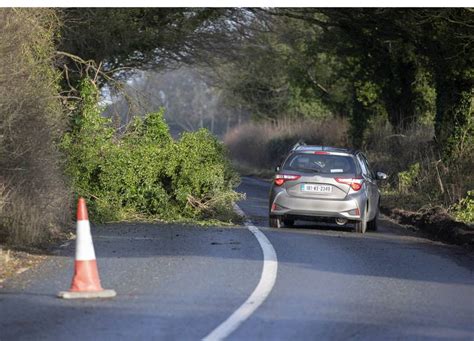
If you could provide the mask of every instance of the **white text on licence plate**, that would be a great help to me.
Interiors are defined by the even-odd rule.
[[[331,193],[332,191],[332,186],[328,185],[321,185],[305,184],[301,184],[301,191],[307,192],[326,193]]]

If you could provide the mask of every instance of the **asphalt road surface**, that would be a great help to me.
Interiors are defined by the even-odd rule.
[[[247,194],[247,199],[239,204],[250,219],[266,236],[275,250],[278,261],[277,278],[267,298],[227,339],[234,340],[405,339],[474,339],[474,257],[465,249],[432,241],[410,232],[406,232],[387,220],[382,220],[380,230],[362,235],[335,226],[304,224],[288,229],[271,229],[267,227],[268,183],[245,177],[239,190]],[[0,340],[38,340],[133,339],[194,340],[204,338],[237,310],[250,296],[261,280],[264,255],[259,242],[246,227],[198,227],[186,225],[128,223],[93,226],[94,243],[103,287],[115,289],[118,295],[115,299],[69,301],[56,298],[56,293],[69,287],[73,269],[74,244],[61,249],[38,267],[7,281],[0,291]]]

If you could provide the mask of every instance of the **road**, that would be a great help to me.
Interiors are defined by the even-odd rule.
[[[275,284],[266,300],[227,338],[231,340],[396,339],[474,339],[474,257],[461,247],[442,244],[402,230],[387,220],[382,220],[380,231],[361,235],[340,228],[307,224],[288,229],[271,229],[267,227],[267,209],[268,183],[245,177],[239,189],[247,194],[247,199],[238,204],[270,241],[278,257],[278,271]],[[65,247],[38,267],[7,281],[0,291],[0,340],[160,339],[169,340],[192,340],[204,338],[239,308],[259,283],[263,263],[262,250],[256,238],[246,227],[201,227],[171,224],[142,224],[129,223],[93,226],[94,243],[103,287],[117,290],[118,296],[112,300],[70,301],[55,298],[56,293],[69,287],[73,269],[73,244]]]

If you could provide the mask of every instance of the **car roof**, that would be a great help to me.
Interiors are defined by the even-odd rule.
[[[344,148],[328,146],[314,145],[295,145],[291,151],[292,152],[304,152],[321,151],[339,153],[343,153],[355,155],[359,152],[358,150],[350,148]]]

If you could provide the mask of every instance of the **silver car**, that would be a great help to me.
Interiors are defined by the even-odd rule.
[[[271,227],[292,226],[296,220],[310,220],[323,221],[343,225],[353,222],[356,232],[364,233],[368,230],[377,230],[377,221],[379,213],[380,193],[376,181],[386,179],[387,175],[381,172],[374,173],[370,168],[366,157],[358,150],[321,146],[313,146],[297,144],[293,148],[283,163],[281,167],[277,167],[270,193],[269,208],[269,219]]]

